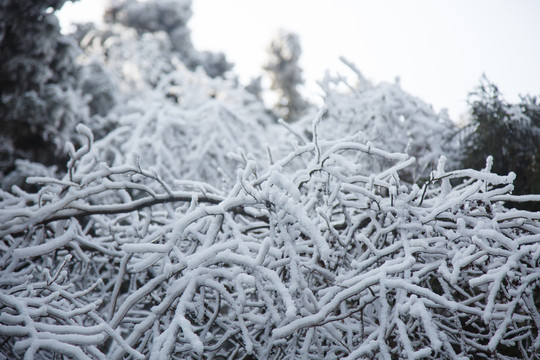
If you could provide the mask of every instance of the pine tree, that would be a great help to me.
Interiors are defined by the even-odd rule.
[[[303,83],[302,74],[302,70],[299,65],[299,61],[301,54],[301,48],[298,35],[284,30],[280,30],[275,39],[273,39],[268,49],[269,59],[264,69],[270,74],[272,81],[271,89],[277,91],[279,98],[275,108],[277,112],[285,121],[290,122],[298,119],[305,111],[307,107],[307,103],[300,93],[298,87]]]
[[[539,178],[540,166],[538,153],[540,149],[540,107],[535,97],[523,97],[518,104],[511,104],[506,101],[496,85],[483,77],[479,86],[469,97],[470,109],[470,122],[461,133],[463,145],[462,150],[462,166],[478,169],[485,167],[486,157],[490,155],[493,159],[492,171],[499,174],[507,174],[512,171],[517,175],[514,185],[514,194],[540,193]]]
[[[75,124],[87,118],[87,109],[83,97],[77,90],[77,80],[80,68],[73,62],[79,50],[73,40],[61,34],[58,22],[53,12],[62,6],[65,0],[7,0],[1,2],[0,13],[0,23],[2,27],[2,35],[0,39],[0,129],[0,178],[13,170],[17,159],[24,159],[50,165],[60,165],[64,163],[63,146],[74,131]]]

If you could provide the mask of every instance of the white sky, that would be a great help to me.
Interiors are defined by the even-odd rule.
[[[309,94],[319,93],[316,84],[328,68],[331,72],[347,72],[337,59],[342,56],[355,63],[367,78],[376,81],[392,81],[399,75],[403,88],[439,109],[446,107],[455,121],[465,111],[467,94],[474,89],[483,73],[498,86],[508,100],[517,101],[519,94],[540,95],[540,1],[535,0],[290,0],[193,0],[193,17],[190,23],[194,45],[199,50],[223,51],[235,65],[235,71],[244,82],[262,72],[261,67],[266,58],[266,47],[278,29],[283,28],[299,34],[303,51],[301,63],[307,83],[306,87]],[[61,22],[65,25],[71,20],[99,20],[104,0],[82,0],[72,5],[68,3],[60,13]]]

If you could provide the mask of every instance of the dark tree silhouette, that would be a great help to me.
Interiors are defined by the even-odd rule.
[[[499,174],[506,174],[511,171],[517,174],[514,184],[514,194],[521,194],[540,193],[540,160],[539,156],[540,144],[540,106],[536,97],[523,97],[519,103],[511,104],[506,101],[496,85],[483,77],[479,86],[469,97],[471,121],[461,132],[462,140],[462,166],[478,169],[484,167],[486,156],[492,156],[493,160],[492,171]],[[529,206],[537,206],[535,203]]]

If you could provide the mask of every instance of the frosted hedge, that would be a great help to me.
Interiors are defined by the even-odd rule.
[[[78,149],[70,147],[69,173],[63,178],[28,178],[39,189],[33,194],[18,189],[0,194],[0,352],[12,359],[52,359],[62,354],[75,359],[238,359],[242,358],[273,359],[391,358],[464,359],[473,356],[490,359],[533,358],[540,349],[538,299],[540,244],[540,214],[505,208],[503,202],[537,200],[535,196],[518,197],[511,195],[513,175],[501,176],[490,173],[489,159],[484,171],[465,170],[445,171],[444,157],[423,187],[400,182],[400,175],[416,165],[414,157],[377,148],[355,136],[330,141],[318,138],[316,128],[324,111],[319,112],[311,140],[297,134],[298,143],[288,155],[269,165],[238,156],[244,162],[233,185],[224,191],[202,181],[184,180],[166,181],[137,163],[108,165],[95,149],[90,131],[81,125],[77,128],[87,141]],[[356,159],[367,156],[380,163],[381,171],[369,174]]]

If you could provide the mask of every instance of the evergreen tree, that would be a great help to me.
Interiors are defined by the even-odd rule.
[[[298,64],[301,53],[301,48],[298,35],[287,31],[281,30],[276,37],[271,43],[268,50],[269,58],[265,68],[269,73],[272,79],[272,83],[271,88],[278,92],[279,99],[276,105],[276,111],[285,121],[290,122],[298,119],[305,111],[307,107],[307,103],[300,93],[298,87],[303,83],[302,74],[302,70]]]
[[[61,34],[58,22],[54,12],[62,6],[65,0],[4,0],[0,6],[0,127],[0,178],[14,169],[16,159],[25,159],[49,165],[59,165],[65,163],[65,157],[61,156],[64,143],[74,131],[74,126],[87,117],[87,110],[83,96],[76,90],[79,68],[74,61],[77,51],[77,46],[73,40]]]
[[[487,156],[492,156],[493,160],[492,171],[499,174],[507,174],[512,171],[517,175],[514,185],[514,194],[540,193],[540,161],[538,153],[540,149],[540,107],[536,97],[525,97],[517,104],[510,104],[503,97],[497,86],[483,77],[480,85],[469,97],[471,109],[470,123],[462,130],[462,166],[478,169],[485,167]]]

